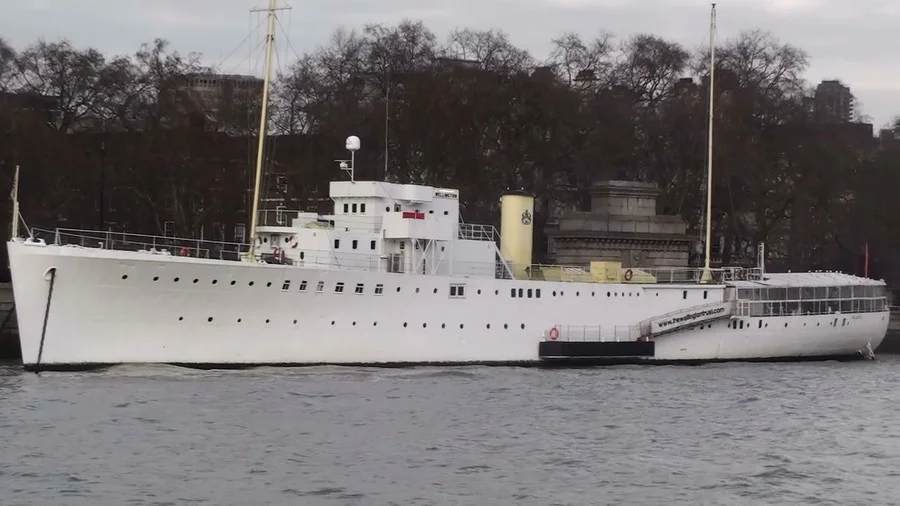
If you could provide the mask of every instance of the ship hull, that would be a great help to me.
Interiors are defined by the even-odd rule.
[[[332,270],[153,255],[145,253],[62,246],[48,246],[11,241],[8,246],[24,367],[31,369],[69,368],[130,363],[170,363],[203,367],[222,366],[345,364],[397,365],[412,364],[541,364],[538,348],[548,330],[561,322],[609,329],[633,327],[640,320],[722,299],[725,286],[641,284],[621,284],[506,280]],[[734,318],[721,320],[656,337],[653,357],[594,361],[621,362],[689,363],[736,360],[802,360],[860,356],[879,345],[887,330],[888,311],[849,314],[745,318],[739,329]],[[450,285],[466,284],[466,297],[450,297]],[[513,297],[520,288],[524,293],[541,288],[541,298]],[[335,292],[338,283],[343,283],[343,292]]]

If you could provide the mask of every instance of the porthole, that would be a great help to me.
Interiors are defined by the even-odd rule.
[[[232,284],[232,286],[236,284],[236,280],[232,280],[230,283],[231,286]]]
[[[352,326],[356,326],[356,323],[358,322],[353,321],[352,324]]]
[[[217,280],[215,279],[214,278],[211,282],[211,284],[217,284]]]
[[[396,293],[397,291],[398,293],[401,291],[401,287],[398,286],[396,289]]]
[[[446,328],[446,324],[442,323],[441,326],[442,329]]]
[[[552,294],[554,297],[558,294],[557,293],[556,291],[553,291]]]
[[[272,283],[273,282],[267,282],[266,286],[269,287],[271,287]]]
[[[335,325],[335,321],[331,321],[331,325],[334,326]]]
[[[481,293],[481,289],[478,289],[477,292],[478,295],[482,294]]]
[[[460,324],[459,327],[461,329],[465,328],[464,327],[464,324]]]
[[[490,323],[486,324],[486,328],[489,329],[490,329],[490,324],[488,324]]]
[[[525,329],[525,325],[524,323],[520,325],[520,327],[523,331]]]
[[[254,284],[254,281],[250,281],[248,285],[251,286],[255,285]]]
[[[373,326],[377,326],[377,321],[374,321],[373,324]]]
[[[424,328],[428,327],[427,326],[427,323],[423,323],[422,326]]]
[[[508,324],[504,324],[504,329],[508,329]]]
[[[293,322],[293,323],[295,326],[298,322],[298,320],[294,319]]]
[[[419,293],[420,291],[421,290],[417,287],[415,290],[415,293]]]
[[[499,290],[495,290],[494,292],[496,296],[497,295],[499,294]]]
[[[265,322],[267,324],[271,323],[270,322],[270,319],[266,319]]]
[[[154,276],[153,281],[155,282],[159,280],[159,276]]]
[[[437,294],[438,290],[437,288],[434,288],[433,291],[434,294]]]
[[[173,281],[177,283],[177,281],[178,283],[180,279],[179,277],[175,277]]]
[[[241,318],[237,318],[237,323],[241,323],[242,321],[242,319]]]
[[[213,317],[208,317],[208,322],[212,322],[213,321]]]
[[[181,315],[178,319],[179,321],[183,321],[184,317],[182,316]]]
[[[127,276],[129,275],[125,274],[123,275],[122,276],[122,280],[125,280],[129,277]]]
[[[200,279],[196,278],[194,280],[193,278],[193,283],[196,284],[200,281],[198,280]]]
[[[576,297],[580,295],[580,292],[578,291],[576,291]]]
[[[404,328],[406,328],[408,324],[407,322],[404,322],[403,325]]]
[[[611,297],[611,292],[607,292],[607,297]]]

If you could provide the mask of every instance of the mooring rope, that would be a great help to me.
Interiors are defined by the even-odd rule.
[[[43,351],[49,314],[52,297],[55,281],[56,271],[56,267],[51,267],[48,272],[50,276],[50,285],[46,305],[41,338],[37,360],[34,367],[35,374],[38,374]]]

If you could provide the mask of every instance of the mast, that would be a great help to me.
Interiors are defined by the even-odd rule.
[[[259,196],[262,177],[263,150],[266,137],[267,114],[272,48],[274,43],[275,33],[276,11],[290,9],[290,7],[277,8],[277,0],[270,0],[269,8],[265,9],[252,9],[251,12],[257,12],[264,11],[268,12],[268,22],[266,42],[266,50],[261,113],[260,118],[259,135],[255,175],[254,190],[251,215],[250,244],[247,260],[253,263],[256,259],[256,246]]]
[[[16,164],[11,195],[13,203],[12,215],[11,238],[13,240],[18,238],[19,210],[18,194],[19,176],[19,165]]]
[[[707,193],[706,206],[705,255],[704,268],[701,280],[707,283],[711,278],[710,266],[711,260],[711,239],[713,168],[713,130],[714,108],[715,57],[716,41],[716,4],[712,2],[710,26],[710,50],[709,95],[708,140],[707,167]]]

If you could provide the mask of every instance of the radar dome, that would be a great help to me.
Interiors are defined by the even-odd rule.
[[[348,151],[358,151],[360,148],[360,139],[356,136],[349,136],[346,140],[345,146]]]

